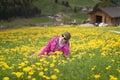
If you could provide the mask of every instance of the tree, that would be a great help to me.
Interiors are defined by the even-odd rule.
[[[33,2],[36,0],[0,0],[0,19],[9,19],[10,18],[19,16],[20,17],[28,17],[33,16],[38,13],[42,11],[41,10],[37,10],[39,9],[33,5]]]
[[[94,6],[94,9],[97,9],[102,7],[115,7],[115,6],[118,6],[118,3],[120,3],[120,0],[98,0],[98,3]],[[120,5],[120,4],[119,5]]]
[[[53,1],[56,3],[58,3],[58,0]]]
[[[66,7],[70,7],[68,0],[65,4]]]
[[[62,5],[65,5],[65,3],[66,2],[62,1]]]
[[[113,4],[118,5],[116,6],[120,6],[120,0],[111,0]]]
[[[78,11],[76,5],[74,8],[74,12],[77,13]]]

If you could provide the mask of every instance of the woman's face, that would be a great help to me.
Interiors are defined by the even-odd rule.
[[[63,35],[61,35],[60,38],[60,43],[62,43],[62,44],[66,42],[67,40],[65,36]]]

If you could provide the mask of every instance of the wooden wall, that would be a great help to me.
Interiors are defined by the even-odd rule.
[[[91,13],[90,14],[90,23],[92,23],[96,22],[96,16],[102,16],[102,22],[109,24],[107,25],[112,25],[112,21],[111,20],[112,18],[108,15],[102,11],[100,10],[96,10],[98,11],[95,11]]]

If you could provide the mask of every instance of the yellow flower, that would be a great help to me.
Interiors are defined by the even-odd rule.
[[[107,65],[106,70],[108,70],[112,67],[110,66],[108,66]]]
[[[33,75],[34,73],[34,71],[30,71],[29,74],[29,75]]]
[[[52,63],[51,62],[50,67],[54,67],[54,63]]]
[[[113,59],[110,61],[115,62],[115,60]]]
[[[50,77],[43,75],[42,77],[46,79],[49,79],[50,80]]]
[[[96,79],[100,78],[100,75],[99,74],[95,74],[94,77]]]
[[[36,80],[36,78],[32,78],[32,80]]]
[[[9,69],[10,68],[7,63],[3,62],[0,62],[0,65],[7,69]]]
[[[119,73],[120,73],[120,69],[116,69]]]
[[[55,72],[59,73],[60,72],[59,69],[54,69]]]
[[[32,77],[30,75],[26,78],[30,79]]]
[[[4,77],[3,80],[10,80],[9,77]]]
[[[89,54],[90,58],[93,58],[95,55],[96,54]]]
[[[23,61],[20,65],[19,63],[19,66],[24,67],[26,65]]]
[[[47,76],[44,78],[49,79],[51,79]]]
[[[36,65],[40,66],[42,64],[38,62],[34,64],[36,64]]]
[[[14,72],[11,74],[14,74],[18,77],[16,78],[20,78],[23,74],[23,72]]]
[[[93,66],[91,69],[92,71],[96,69],[96,66]]]
[[[63,63],[65,63],[65,60],[60,61]]]
[[[28,72],[33,69],[30,67],[26,67],[22,69],[24,70],[22,71]]]
[[[102,52],[101,55],[102,57],[106,57],[108,55],[104,52]]]
[[[51,75],[51,79],[57,79],[57,76],[55,75]]]
[[[108,76],[111,78],[108,80],[119,80],[117,78],[112,75]]]
[[[45,68],[44,71],[48,71],[48,68]]]
[[[39,76],[43,76],[44,74],[44,72],[39,72]]]

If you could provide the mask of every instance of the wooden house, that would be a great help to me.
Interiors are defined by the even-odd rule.
[[[120,25],[120,7],[108,7],[104,8],[101,8],[94,10],[89,13],[90,15],[90,23],[98,23],[98,24],[103,22],[104,23],[105,23],[109,25]]]

